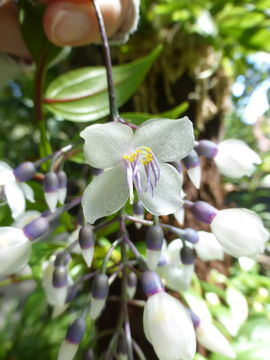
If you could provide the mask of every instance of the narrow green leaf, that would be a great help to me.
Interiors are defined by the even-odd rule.
[[[77,122],[95,121],[109,114],[109,106],[107,90],[107,81],[105,67],[86,67],[65,73],[54,80],[50,83],[45,93],[45,100],[46,108],[58,117]],[[159,46],[144,58],[128,64],[113,67],[113,76],[116,89],[118,107],[123,105],[135,92],[139,87],[151,66],[162,50],[161,46]]]

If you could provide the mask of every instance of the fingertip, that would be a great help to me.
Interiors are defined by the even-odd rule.
[[[95,12],[93,5],[89,2],[75,2],[59,0],[49,3],[45,11],[43,21],[45,33],[50,41],[56,45],[61,46],[77,46],[99,41],[100,39],[99,30]],[[108,36],[110,36],[115,32],[119,25],[121,12],[120,0],[114,0],[114,2],[107,0],[101,0],[100,5],[104,20]]]

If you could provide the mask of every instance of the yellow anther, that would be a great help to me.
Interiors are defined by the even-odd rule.
[[[144,146],[140,146],[140,147],[130,154],[124,154],[122,158],[130,162],[134,162],[140,155],[140,160],[143,165],[145,165],[152,161],[153,159],[151,148]]]

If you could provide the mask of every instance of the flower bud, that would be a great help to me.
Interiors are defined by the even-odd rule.
[[[63,205],[65,202],[66,197],[67,193],[67,176],[65,172],[64,171],[60,171],[57,173],[58,181],[58,200],[61,205]]]
[[[197,201],[191,205],[191,210],[196,219],[207,224],[211,224],[212,220],[214,219],[218,212],[218,210],[206,202],[202,201]]]
[[[149,271],[151,270],[144,272],[141,278],[143,289],[147,297],[151,296],[157,293],[164,291],[164,288],[161,281],[160,277],[153,271]]]
[[[183,236],[182,234],[183,239],[193,244],[194,244],[198,243],[199,239],[199,235],[198,232],[191,228],[187,228],[183,230]]]
[[[181,260],[184,265],[189,265],[193,264],[195,259],[194,250],[191,248],[187,246],[184,246],[180,251],[180,256]]]
[[[203,156],[207,158],[211,158],[211,159],[215,157],[218,151],[218,145],[213,142],[209,140],[200,140],[196,146],[195,145],[195,149],[198,154],[198,155]]]
[[[232,347],[226,338],[216,326],[210,322],[205,321],[201,321],[196,329],[196,334],[198,342],[204,347],[209,350],[231,359],[235,359],[236,355]]]
[[[82,226],[79,232],[79,243],[82,253],[82,255],[88,267],[90,267],[92,263],[94,252],[94,242],[95,240],[93,231],[91,226],[87,225],[83,225],[85,226]]]
[[[91,301],[90,316],[93,320],[97,319],[100,315],[104,307],[109,290],[109,287],[108,278],[106,274],[98,274],[93,278],[92,288]]]
[[[160,258],[162,245],[163,245],[164,235],[162,228],[158,225],[154,225],[154,226],[149,227],[146,232],[146,255],[147,263],[150,269],[153,270],[157,267]]]
[[[190,309],[187,309],[189,313],[191,320],[195,329],[200,325],[201,321],[199,317]]]
[[[79,317],[81,318],[76,319],[73,323],[69,328],[67,332],[65,340],[62,343],[59,352],[58,356],[58,360],[72,360],[74,357],[77,351],[78,347],[78,345],[81,341],[84,335],[86,326],[85,324],[85,320],[83,317]]]
[[[243,176],[251,176],[254,171],[255,171],[256,165],[261,163],[261,160],[257,153],[256,153],[244,142],[240,140],[234,139],[230,139],[221,142],[218,146],[218,151],[214,159],[216,165],[220,173],[226,176],[234,178],[239,178]]]
[[[128,275],[127,284],[127,292],[129,299],[132,299],[134,296],[136,291],[137,285],[137,277],[135,273],[134,272],[130,272]]]
[[[144,331],[147,339],[152,345],[159,359],[173,360],[180,359],[190,360],[194,358],[196,347],[196,341],[194,329],[188,313],[182,304],[176,299],[164,292],[158,292],[148,298],[144,307],[143,320]]]
[[[133,204],[133,215],[140,220],[143,220],[144,218],[144,207],[141,201],[139,200]],[[135,225],[137,229],[140,229],[142,225],[142,224],[135,222]]]
[[[198,155],[196,151],[194,150],[192,150],[190,154],[182,160],[187,170],[188,175],[194,186],[198,189],[199,189],[201,180],[201,173],[200,160]]]
[[[1,227],[0,230],[0,275],[10,275],[15,273],[21,270],[27,263],[30,257],[31,251],[31,243],[22,230],[17,228],[9,227]]]
[[[21,164],[13,170],[13,173],[17,181],[22,182],[28,181],[28,180],[32,179],[36,172],[36,170],[35,165],[31,162],[24,162]]]
[[[63,307],[66,301],[67,295],[68,283],[67,268],[64,266],[58,266],[54,268],[52,279],[53,287],[55,291],[55,302],[57,306],[62,307]]]
[[[24,226],[23,229],[24,234],[28,237],[28,239],[32,241],[37,239],[46,233],[49,229],[49,222],[46,218],[41,216],[35,219],[29,223]]]
[[[214,218],[210,226],[213,233],[223,248],[224,251],[235,257],[239,257],[244,256],[254,258],[260,253],[264,251],[265,244],[269,238],[269,233],[264,226],[262,221],[256,213],[247,209],[236,208],[232,209],[220,210]]]
[[[56,209],[56,207],[58,200],[58,194],[59,182],[57,174],[54,172],[48,172],[45,176],[43,185],[44,187],[44,196],[47,204],[49,208],[52,212]]]

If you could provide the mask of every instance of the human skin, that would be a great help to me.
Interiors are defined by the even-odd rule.
[[[59,46],[78,46],[100,41],[100,37],[94,7],[90,0],[41,0],[39,1],[47,4],[43,20],[44,31],[51,42]],[[17,10],[14,4],[9,0],[0,0],[0,50],[25,59],[30,59],[30,55],[23,41],[18,22],[17,15]],[[121,25],[128,8],[129,0],[97,0],[102,12],[107,33],[109,37],[113,36]]]

